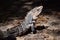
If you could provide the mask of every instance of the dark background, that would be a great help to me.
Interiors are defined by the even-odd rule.
[[[25,17],[26,13],[33,8],[37,6],[43,5],[44,6],[44,10],[49,9],[51,9],[55,11],[59,11],[60,13],[60,0],[0,0],[0,22],[3,22],[9,19],[9,17]],[[28,3],[29,1],[30,3],[31,4]],[[26,6],[26,7],[25,8],[25,6]]]

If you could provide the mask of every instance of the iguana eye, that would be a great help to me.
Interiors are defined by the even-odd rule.
[[[39,11],[39,9],[36,10]]]

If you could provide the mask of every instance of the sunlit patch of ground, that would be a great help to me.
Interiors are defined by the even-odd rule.
[[[37,27],[42,26],[44,25],[46,28],[42,30],[37,30],[37,32],[38,33],[34,34],[31,33],[21,37],[17,37],[16,36],[17,40],[59,40],[60,38],[60,12],[57,12],[57,13],[53,11],[52,13],[54,14],[51,15],[47,14],[49,15],[44,14],[46,15],[39,15],[39,17],[37,19],[35,24],[37,24],[34,26],[39,26]],[[18,19],[15,19],[6,23],[0,23],[0,27],[4,27],[11,28],[20,24],[22,20],[17,18]],[[47,26],[49,27],[46,27]]]
[[[36,21],[36,26],[40,26],[45,25],[43,26],[47,26],[49,27],[43,30],[40,30],[41,32],[38,31],[36,34],[29,34],[21,38],[24,40],[59,40],[60,38],[59,34],[60,36],[59,32],[60,34],[60,21],[59,17],[60,17],[59,15],[60,13],[56,13],[58,14],[48,15],[40,15]],[[17,40],[20,40],[18,36]]]

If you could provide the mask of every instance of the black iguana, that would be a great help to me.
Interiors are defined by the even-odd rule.
[[[16,36],[20,35],[24,33],[31,27],[32,31],[34,31],[34,28],[33,19],[34,21],[41,12],[43,8],[43,6],[38,6],[40,7],[36,7],[32,9],[32,10],[28,12],[25,18],[25,19],[21,24],[21,25],[16,26],[18,27],[9,28],[11,29],[7,28],[9,29],[3,28],[5,29],[7,30],[0,29],[0,38],[4,38],[9,36],[12,35]]]

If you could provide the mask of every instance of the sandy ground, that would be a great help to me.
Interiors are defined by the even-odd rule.
[[[48,28],[41,30],[37,31],[37,33],[35,34],[28,34],[24,37],[20,38],[21,37],[17,37],[17,40],[59,40],[60,38],[60,36],[57,35],[60,35],[60,31],[59,33],[60,29],[60,19],[56,18],[58,17],[54,15],[49,16],[47,15],[43,15],[45,16],[41,16],[37,19],[36,24],[36,26],[41,25],[39,26],[45,25],[43,26],[48,26]]]
[[[43,26],[44,24],[45,28],[46,29],[39,30],[38,29],[36,34],[34,34],[30,33],[24,36],[20,37],[16,37],[17,40],[59,40],[60,38],[60,13],[59,12],[56,14],[48,15],[50,14],[44,15],[39,15],[39,16],[36,21],[35,26]],[[2,25],[0,22],[0,26],[3,27],[11,28],[18,25],[19,23],[20,25],[21,20],[19,19],[14,19],[14,20],[7,23],[5,24],[7,25]],[[0,29],[1,29],[1,28],[0,27]]]

